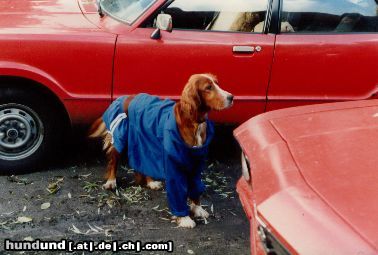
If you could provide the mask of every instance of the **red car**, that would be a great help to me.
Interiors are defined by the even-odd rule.
[[[213,120],[224,122],[240,122],[265,111],[284,107],[315,102],[377,98],[378,86],[377,72],[378,48],[377,2],[373,0],[354,1],[350,0],[325,1],[319,0],[239,0],[235,1],[205,0],[50,0],[42,1],[20,0],[2,0],[0,6],[0,169],[4,171],[28,168],[40,162],[59,142],[62,131],[75,124],[87,124],[100,116],[111,101],[121,95],[145,92],[175,99],[179,97],[182,89],[189,76],[194,73],[210,72],[217,75],[223,87],[235,95],[235,106],[225,113],[212,115]],[[160,12],[170,16],[173,23],[173,31],[168,31],[172,25],[169,21],[163,25],[160,33],[156,31],[155,24]]]
[[[378,100],[358,101],[297,107],[269,112],[250,119],[235,130],[234,134],[242,149],[243,177],[238,181],[237,190],[250,223],[251,235],[251,254],[378,254],[378,248],[378,156]]]

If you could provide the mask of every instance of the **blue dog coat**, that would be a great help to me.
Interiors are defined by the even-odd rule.
[[[113,139],[112,144],[120,154],[127,145],[128,149],[129,166],[136,171],[157,180],[165,180],[168,200],[171,212],[176,216],[184,217],[189,215],[189,208],[187,204],[187,198],[198,199],[203,192],[205,187],[201,180],[201,174],[204,167],[209,144],[212,139],[214,134],[214,130],[212,122],[206,119],[207,127],[206,141],[201,147],[190,147],[185,143],[180,134],[177,126],[174,111],[174,106],[175,102],[171,100],[161,100],[157,97],[146,94],[138,94],[129,104],[127,117],[123,108],[124,100],[128,97],[122,97],[113,102],[104,114],[103,119],[106,125],[107,129],[112,135]]]

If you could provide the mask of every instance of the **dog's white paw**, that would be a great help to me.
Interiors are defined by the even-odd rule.
[[[114,190],[116,187],[116,179],[108,179],[106,183],[103,186],[104,189],[109,190]]]
[[[184,217],[178,217],[177,219],[178,227],[187,228],[194,228],[196,225],[196,223],[188,216]]]
[[[158,181],[152,181],[150,182],[146,185],[146,186],[152,190],[158,190],[162,189],[163,185],[162,182]]]
[[[191,207],[191,212],[193,213],[194,217],[203,218],[207,218],[209,217],[209,213],[199,205],[192,204],[190,207]]]

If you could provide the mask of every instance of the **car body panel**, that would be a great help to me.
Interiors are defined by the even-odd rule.
[[[370,197],[378,197],[378,190],[377,186],[378,180],[378,159],[376,155],[378,148],[378,144],[370,141],[378,136],[378,106],[362,108],[347,109],[302,115],[272,120],[272,124],[286,142],[297,165],[306,181],[318,195],[322,197],[342,218],[352,226],[368,240],[378,245],[377,233],[378,229],[377,223],[372,220],[366,220],[377,218],[378,203],[366,203],[366,194]]]
[[[227,122],[235,122],[248,119],[251,114],[255,115],[264,111],[266,100],[266,87],[269,81],[270,68],[273,57],[274,35],[268,35],[241,33],[233,33],[232,37],[229,33],[217,32],[209,32],[176,30],[171,33],[163,32],[161,40],[151,40],[150,36],[154,29],[148,28],[137,28],[126,36],[120,35],[117,41],[114,80],[114,98],[127,94],[133,94],[145,92],[171,98],[178,99],[188,78],[192,73],[212,73],[217,74],[220,86],[224,89],[233,93],[235,102],[232,108],[220,114],[212,114],[210,118]],[[252,54],[234,54],[232,48],[236,45],[262,46],[263,50]],[[144,60],[139,62],[140,52],[144,52],[145,56]],[[149,75],[143,74],[149,69]],[[173,53],[168,55],[167,51]],[[178,76],[177,71],[181,72]]]
[[[3,0],[1,3],[1,8],[2,12],[9,13],[22,13],[29,16],[31,12],[36,13],[80,13],[77,7],[77,1],[53,0],[46,0],[42,1],[38,0],[19,0],[15,1],[11,0]]]
[[[378,76],[376,75],[378,68],[378,33],[353,33],[351,34],[280,34],[276,36],[275,56],[268,93],[268,108],[271,110],[282,108],[282,104],[289,102],[285,107],[290,106],[297,106],[298,100],[306,99],[310,104],[316,101],[332,101],[359,100],[373,98],[377,98],[378,86]]]
[[[48,0],[44,1],[32,0],[20,0],[14,1],[10,0],[0,1],[0,5],[2,18],[0,22],[1,31],[7,28],[15,32],[22,28],[37,28],[41,30],[44,28],[51,29],[65,30],[82,29],[90,29],[94,27],[91,23],[87,22],[83,16],[77,2],[72,0],[68,1],[60,0]]]
[[[377,137],[378,119],[378,100],[361,101],[298,107],[275,111],[263,114],[251,119],[236,129],[234,134],[251,163],[252,182],[248,183],[242,178],[238,184],[238,191],[242,201],[251,200],[253,208],[245,210],[255,212],[251,220],[251,228],[255,227],[253,218],[257,217],[267,225],[270,230],[284,245],[291,253],[310,254],[375,254],[378,248],[378,220],[376,216],[378,208],[375,198],[377,194],[377,177],[375,153],[378,147],[370,141]],[[259,242],[251,240],[253,246],[258,246]],[[245,193],[246,185],[250,189],[249,193]]]
[[[87,20],[83,15],[76,1],[54,1],[50,0],[43,4],[39,1],[12,1],[8,7],[3,1],[0,5],[0,9],[6,8],[4,18],[0,22],[0,47],[2,51],[0,65],[0,76],[15,76],[30,79],[44,85],[59,97],[65,106],[73,123],[88,123],[101,115],[111,101],[112,77],[112,67],[116,35],[104,32]],[[82,111],[83,107],[91,104],[90,111]]]
[[[222,122],[241,122],[252,116],[267,110],[317,102],[375,97],[377,77],[374,73],[377,63],[377,33],[366,34],[362,33],[350,34],[326,35],[269,34],[182,30],[174,29],[172,33],[163,32],[160,40],[150,40],[151,28],[143,28],[143,24],[152,14],[157,15],[159,8],[167,1],[158,0],[132,24],[127,24],[108,15],[102,17],[98,14],[96,0],[17,0],[5,0],[0,2],[0,45],[2,52],[0,67],[0,76],[16,76],[33,80],[50,89],[65,105],[72,122],[88,124],[101,114],[111,101],[121,95],[142,92],[147,92],[161,96],[177,99],[189,75],[195,72],[213,72],[219,76],[221,86],[235,95],[235,102],[232,108],[224,112],[211,114],[212,119]],[[261,46],[263,51],[248,55],[236,55],[232,53],[232,47],[237,45],[250,46]],[[272,16],[277,17],[279,8],[274,8]],[[89,107],[89,111],[83,112],[80,106]]]

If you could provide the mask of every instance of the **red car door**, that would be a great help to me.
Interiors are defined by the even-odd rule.
[[[317,102],[377,98],[378,86],[378,19],[377,14],[378,6],[376,0],[362,0],[358,1],[344,0],[327,1],[317,0],[283,0],[283,10],[280,16],[282,24],[290,27],[289,31],[277,35],[274,61],[271,80],[268,92],[268,110],[301,104],[305,104]]]
[[[154,30],[152,23],[157,13],[148,19],[129,33],[119,36],[116,50],[114,86],[114,98],[124,95],[144,92],[174,99],[178,99],[185,84],[191,74],[198,73],[212,73],[218,76],[221,87],[235,95],[235,103],[232,108],[221,114],[213,114],[212,119],[224,122],[240,122],[264,111],[266,100],[266,93],[273,53],[275,35],[261,34],[261,30],[253,31],[255,26],[262,27],[268,5],[266,0],[239,0],[235,2],[216,0],[205,2],[198,0],[177,0],[163,8],[163,12],[172,16],[173,24],[173,31],[169,33],[163,30],[161,39],[154,40],[149,37]]]

